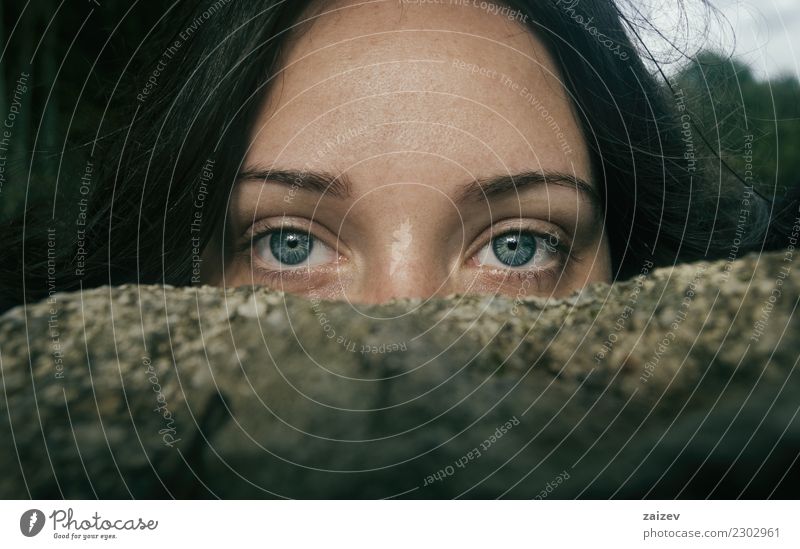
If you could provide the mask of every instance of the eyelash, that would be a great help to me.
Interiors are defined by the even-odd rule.
[[[551,267],[542,269],[518,268],[513,267],[501,268],[483,267],[484,271],[495,271],[498,275],[503,276],[505,281],[514,280],[522,283],[527,279],[533,280],[536,285],[540,286],[562,276],[569,264],[581,261],[573,252],[571,246],[564,242],[563,238],[554,232],[543,231],[521,226],[507,226],[500,229],[493,228],[486,239],[482,239],[480,246],[468,255],[470,261],[474,258],[478,251],[498,237],[511,232],[529,233],[546,241],[559,258],[556,264]],[[288,230],[308,233],[315,239],[327,245],[326,241],[316,235],[313,230],[300,224],[288,222],[276,222],[269,220],[254,223],[243,236],[237,252],[249,259],[252,268],[267,285],[289,280],[296,281],[304,278],[308,281],[312,275],[309,269],[301,267],[276,270],[259,265],[257,260],[253,260],[253,248],[256,241],[281,230]]]
[[[497,238],[505,234],[515,232],[528,233],[545,240],[552,249],[558,256],[558,261],[548,268],[534,269],[521,267],[517,268],[510,267],[504,268],[483,267],[484,271],[492,271],[502,277],[503,283],[523,284],[527,280],[531,281],[531,286],[538,290],[543,290],[550,285],[558,281],[560,277],[568,276],[568,270],[576,263],[580,262],[580,258],[576,256],[570,244],[562,237],[555,232],[543,231],[529,227],[512,225],[503,227],[499,229],[493,227],[487,239],[482,239],[478,251]],[[470,254],[470,259],[474,258],[477,252]]]
[[[313,238],[327,245],[325,240],[316,235],[312,228],[294,222],[282,220],[277,221],[269,220],[256,221],[245,233],[236,247],[237,254],[241,256],[248,261],[253,272],[268,285],[274,285],[281,282],[305,280],[309,281],[312,275],[310,269],[301,267],[293,268],[289,267],[278,270],[263,266],[255,259],[254,246],[257,241],[281,230],[308,233]],[[328,247],[335,249],[332,245]]]

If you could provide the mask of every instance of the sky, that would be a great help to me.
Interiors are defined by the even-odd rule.
[[[800,77],[800,0],[719,0],[719,5],[736,29],[737,43],[736,52],[750,61],[757,72],[766,73],[773,76],[777,74],[792,74]]]
[[[734,53],[751,65],[757,77],[764,78],[787,74],[800,78],[800,0],[709,0],[717,9],[721,16],[710,20],[711,27],[705,27],[709,20],[699,0],[685,0],[685,13],[679,8],[681,0],[629,0],[631,4],[644,11],[659,29],[666,30],[672,39],[681,44],[689,44],[690,51],[708,47]],[[671,50],[660,37],[648,35],[644,41],[659,53]]]

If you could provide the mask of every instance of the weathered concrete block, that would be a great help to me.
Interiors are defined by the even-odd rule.
[[[55,294],[45,301],[0,316],[0,360],[4,395],[0,399],[0,497],[257,497],[613,497],[796,497],[800,448],[797,308],[800,286],[788,251],[725,262],[684,265],[613,285],[594,285],[567,299],[545,302],[484,296],[400,302],[374,308],[308,300],[260,289],[170,288],[155,286],[104,287],[74,294]]]

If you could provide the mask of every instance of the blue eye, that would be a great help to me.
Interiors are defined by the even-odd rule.
[[[315,240],[307,233],[289,229],[274,232],[268,235],[270,252],[275,259],[282,264],[293,266],[307,261],[311,254]]]
[[[530,262],[536,254],[538,248],[536,237],[530,233],[520,232],[509,232],[493,239],[491,244],[492,250],[496,258],[503,264],[510,267],[520,267]]]
[[[317,267],[326,264],[335,263],[337,259],[337,253],[328,246],[321,240],[310,234],[309,230],[287,226],[282,228],[267,231],[258,236],[253,238],[252,244],[253,256],[257,258],[261,264],[275,270],[285,270],[302,264],[302,268]]]
[[[560,261],[559,242],[555,235],[549,235],[543,236],[532,231],[518,230],[511,230],[494,237],[481,250],[475,257],[478,264],[482,266],[505,269],[512,269],[521,267],[530,268],[545,268],[550,267]]]

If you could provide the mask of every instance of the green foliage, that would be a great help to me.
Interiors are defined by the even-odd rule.
[[[744,179],[752,172],[752,184],[766,197],[781,196],[790,188],[800,183],[800,85],[797,79],[787,76],[776,77],[768,80],[756,80],[750,67],[739,61],[708,50],[700,54],[675,77],[672,84],[675,89],[682,89],[686,96],[687,108],[697,129],[705,135],[709,143],[734,171]]]

